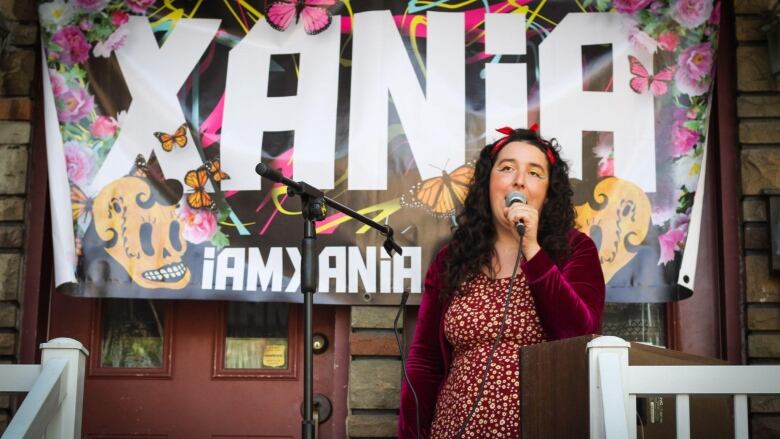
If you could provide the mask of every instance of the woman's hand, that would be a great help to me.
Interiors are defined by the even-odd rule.
[[[533,207],[527,204],[518,203],[514,203],[510,206],[504,208],[504,215],[509,222],[516,225],[519,221],[525,225],[525,231],[522,243],[522,250],[524,258],[527,260],[531,259],[541,248],[538,242],[537,235],[539,223],[539,212]],[[516,229],[514,234],[518,235]]]

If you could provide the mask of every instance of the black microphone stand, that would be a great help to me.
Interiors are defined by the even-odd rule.
[[[315,222],[325,218],[329,206],[373,228],[386,237],[383,246],[388,253],[396,252],[402,255],[402,250],[393,239],[393,231],[391,227],[380,224],[357,212],[325,196],[322,191],[303,182],[296,182],[285,177],[278,171],[270,168],[261,162],[256,167],[256,173],[268,179],[286,185],[288,195],[292,197],[297,195],[301,197],[302,203],[302,213],[304,220],[304,234],[301,246],[301,290],[304,295],[304,403],[302,426],[302,439],[315,439],[315,427],[313,419],[313,352],[312,331],[313,309],[313,295],[316,291],[317,273],[317,260],[315,256],[316,233]]]

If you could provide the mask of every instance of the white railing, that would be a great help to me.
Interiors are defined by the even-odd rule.
[[[41,345],[42,360],[40,365],[0,365],[0,392],[27,392],[25,399],[3,434],[1,439],[42,438],[70,439],[81,437],[82,404],[83,398],[85,362],[88,352],[79,341],[67,338],[57,338]]]
[[[676,395],[676,439],[690,439],[689,395],[734,395],[734,438],[747,439],[749,435],[747,395],[780,394],[780,366],[720,366],[714,365],[692,366],[628,366],[628,356],[630,344],[619,338],[606,336],[594,339],[588,344],[590,397],[590,427],[592,439],[637,438],[635,421],[636,397],[648,395]]]

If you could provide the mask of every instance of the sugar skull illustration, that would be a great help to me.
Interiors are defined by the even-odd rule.
[[[171,180],[164,182],[153,182],[148,178],[137,176],[127,176],[114,181],[104,187],[94,199],[92,208],[95,230],[107,253],[124,268],[133,281],[141,287],[153,289],[160,288],[181,289],[187,285],[192,273],[183,262],[183,256],[187,249],[187,244],[183,236],[183,229],[176,212],[176,204],[181,196],[181,185]]]
[[[593,194],[593,203],[586,203],[576,206],[577,216],[577,227],[592,238],[598,247],[599,255],[606,282],[610,280],[616,272],[629,263],[636,253],[636,249],[644,240],[649,230],[651,214],[651,204],[644,191],[631,182],[614,177],[608,177],[596,184]]]

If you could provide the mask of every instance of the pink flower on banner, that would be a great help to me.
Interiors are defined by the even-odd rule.
[[[217,230],[217,223],[215,214],[209,210],[192,209],[188,206],[183,204],[179,211],[179,217],[184,227],[184,236],[187,241],[197,245],[211,240]]]
[[[713,65],[713,52],[709,42],[704,42],[687,48],[678,56],[678,68],[675,74],[676,87],[682,92],[690,96],[697,96],[706,92],[709,87],[709,78]]]
[[[97,138],[103,139],[111,137],[116,133],[117,123],[114,118],[106,116],[98,116],[95,120],[90,127],[90,131],[93,136]]]
[[[64,144],[64,152],[66,163],[66,170],[69,182],[81,187],[86,185],[94,167],[94,155],[89,149],[77,141],[69,141]]]
[[[64,27],[52,35],[51,42],[57,45],[61,50],[57,51],[59,59],[64,64],[70,65],[86,61],[89,55],[90,46],[82,31],[77,26],[72,25]]]
[[[614,0],[613,5],[616,10],[622,13],[633,14],[640,10],[645,8],[653,0]]]
[[[680,214],[675,214],[671,219],[670,228],[682,230],[684,234],[687,233],[689,224],[690,223],[690,219],[689,215],[682,213]]]
[[[651,214],[651,218],[652,224],[660,226],[670,219],[674,213],[674,207],[667,207],[657,206],[652,208]]]
[[[677,34],[670,31],[661,33],[658,37],[659,46],[662,50],[671,52],[675,51],[679,43],[679,38]]]
[[[672,157],[678,157],[684,155],[691,151],[695,146],[699,139],[699,133],[684,126],[685,120],[676,120],[672,127]]]
[[[71,0],[71,3],[78,8],[84,11],[89,12],[96,12],[104,9],[108,2],[108,0]]]
[[[692,29],[697,27],[704,23],[711,15],[713,8],[713,4],[712,0],[673,0],[670,13],[671,17],[678,23],[685,28]]]
[[[720,22],[720,15],[721,3],[717,2],[714,7],[711,16],[710,14],[709,22],[714,25],[718,25]]]
[[[83,19],[79,22],[79,27],[82,31],[87,32],[89,32],[94,26],[94,24],[90,19],[87,18]]]
[[[92,112],[94,107],[94,96],[90,95],[85,89],[81,88],[74,89],[70,88],[55,99],[58,115],[60,122],[78,122]]]
[[[649,10],[654,14],[659,14],[664,7],[665,6],[663,2],[661,1],[653,1],[650,5]]]
[[[114,31],[106,40],[96,43],[93,52],[96,57],[100,57],[109,58],[112,52],[121,48],[125,41],[129,33],[127,26],[121,26]]]
[[[61,96],[64,92],[68,90],[65,78],[60,73],[53,69],[49,69],[50,81],[52,86],[53,96],[57,97]]]
[[[646,33],[642,31],[635,27],[632,27],[629,31],[628,39],[631,44],[635,49],[644,51],[651,54],[657,52],[658,42]]]
[[[685,237],[685,232],[681,229],[671,229],[666,233],[659,235],[658,240],[659,238],[660,255],[658,265],[665,264],[673,260],[675,251],[680,249],[680,247]]]
[[[116,11],[114,11],[111,15],[111,22],[114,26],[118,27],[126,23],[128,20],[129,15],[125,12],[120,10]]]
[[[148,8],[153,4],[155,0],[125,0],[125,2],[132,11],[138,13],[145,13]]]

